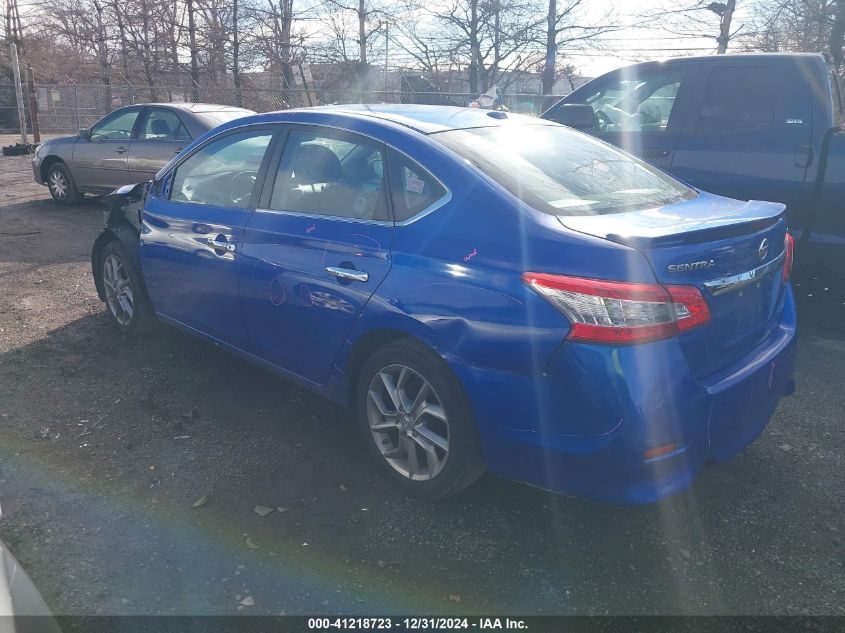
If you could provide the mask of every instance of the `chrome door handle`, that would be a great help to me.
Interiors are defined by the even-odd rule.
[[[223,250],[229,252],[234,252],[236,249],[236,245],[225,240],[219,240],[215,238],[208,237],[207,244],[216,250]]]
[[[120,154],[127,152],[127,148],[121,146],[116,149],[116,152]]]
[[[368,279],[368,273],[360,271],[343,268],[327,267],[326,271],[332,275],[345,280],[366,282]]]

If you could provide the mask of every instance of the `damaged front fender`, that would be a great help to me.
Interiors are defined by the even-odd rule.
[[[101,253],[106,244],[114,240],[120,240],[138,265],[139,259],[140,233],[142,222],[142,213],[153,182],[145,182],[121,187],[106,196],[106,209],[104,213],[105,227],[94,243],[91,258],[92,272],[98,296],[101,301],[105,301],[105,293],[103,288],[101,272]]]

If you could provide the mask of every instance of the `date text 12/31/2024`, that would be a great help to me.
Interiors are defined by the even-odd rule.
[[[466,618],[460,617],[410,617],[402,618],[380,617],[360,617],[342,618],[308,618],[308,630],[326,631],[333,630],[362,630],[366,631],[395,629],[400,630],[477,630],[481,631],[504,630],[524,630],[529,628],[524,620],[517,618],[483,617]]]

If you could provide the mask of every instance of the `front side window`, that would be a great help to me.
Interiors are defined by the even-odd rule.
[[[270,209],[310,214],[382,221],[390,219],[386,201],[383,164],[384,158],[382,146],[374,142],[342,139],[311,132],[293,131],[288,138],[279,167],[270,202]]]
[[[252,130],[227,135],[208,143],[177,167],[170,188],[170,200],[175,201],[247,209],[260,166],[272,136],[272,130]]]
[[[391,150],[389,167],[391,183],[391,195],[395,221],[401,222],[414,216],[442,199],[447,193],[444,187],[430,174],[418,164],[395,151]]]
[[[585,99],[585,103],[592,106],[596,113],[600,130],[606,132],[663,131],[667,129],[685,71],[677,69],[643,73],[637,76],[628,76],[623,74],[620,78],[607,83]]]
[[[749,67],[745,68],[725,67],[713,69],[708,80],[696,129],[700,133],[717,133],[751,129],[770,126],[774,118],[774,106],[776,99],[771,69],[763,67],[757,68]]]
[[[176,113],[169,110],[155,108],[148,110],[139,138],[146,140],[175,141],[190,141],[191,137],[187,131]]]
[[[140,110],[136,109],[116,112],[94,125],[91,130],[91,140],[127,140],[131,139],[132,131],[139,114]]]
[[[543,212],[560,216],[601,215],[662,206],[695,197],[696,192],[658,170],[600,141],[560,126],[536,126],[532,125],[479,128],[441,132],[430,136],[469,161],[524,202]]]

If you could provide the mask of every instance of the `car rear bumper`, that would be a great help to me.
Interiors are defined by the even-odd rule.
[[[688,487],[704,462],[726,460],[750,444],[763,431],[783,395],[792,393],[796,329],[795,306],[789,289],[779,324],[762,344],[722,371],[703,380],[694,377],[676,339],[626,347],[565,343],[542,374],[530,377],[494,372],[458,364],[453,367],[466,386],[482,436],[489,472],[569,494],[622,504],[648,503]],[[659,457],[646,458],[645,450],[677,444]]]

